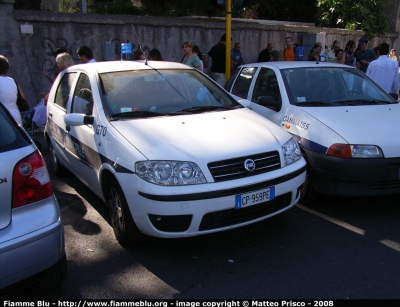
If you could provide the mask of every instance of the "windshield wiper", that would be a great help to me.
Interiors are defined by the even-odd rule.
[[[111,119],[112,120],[117,120],[117,118],[132,117],[142,118],[151,117],[163,116],[165,114],[155,112],[147,111],[132,111],[130,112],[126,112],[116,113],[112,114]]]
[[[183,113],[187,112],[198,113],[210,111],[223,110],[232,110],[238,108],[238,106],[233,107],[229,106],[226,106],[220,105],[218,106],[196,106],[188,108],[187,108],[173,112],[174,113]]]
[[[374,104],[392,104],[392,102],[388,101],[381,100],[375,99],[355,99],[351,100],[340,100],[336,102],[341,103],[346,103],[347,105],[351,105],[355,106],[358,105],[362,105],[369,104],[367,105]]]
[[[300,102],[294,104],[297,106],[332,106],[336,105],[336,103],[325,101],[309,101],[305,102]]]

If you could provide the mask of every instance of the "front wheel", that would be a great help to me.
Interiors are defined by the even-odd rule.
[[[65,168],[61,165],[51,141],[48,142],[48,146],[50,157],[50,165],[52,170],[54,174],[55,175],[59,177],[63,176],[65,173]]]
[[[136,245],[140,243],[144,240],[144,236],[137,227],[133,219],[126,200],[121,188],[115,178],[113,178],[108,182],[107,187],[106,199],[109,210],[110,218],[112,227],[116,238],[121,245],[127,247]]]
[[[303,187],[300,193],[300,198],[299,202],[305,205],[310,204],[316,201],[319,195],[318,194],[315,190],[314,188],[313,179],[311,168],[309,163],[305,155],[303,153],[303,156],[307,163],[307,168],[306,179],[303,185]]]

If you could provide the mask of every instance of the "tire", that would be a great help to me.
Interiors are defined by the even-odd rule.
[[[49,154],[50,156],[50,166],[53,172],[57,177],[61,177],[65,174],[66,170],[61,164],[58,158],[54,148],[50,140],[48,143]]]
[[[140,244],[144,240],[144,236],[137,227],[133,219],[126,200],[121,188],[116,179],[112,178],[106,186],[106,199],[109,210],[111,225],[113,229],[115,236],[118,241],[122,246],[127,247],[134,246]]]
[[[66,278],[67,274],[67,260],[65,254],[64,256],[57,264],[57,265],[49,269],[45,276],[34,285],[35,289],[36,289],[41,292],[48,291],[58,287],[63,283]]]
[[[303,188],[300,193],[300,198],[299,203],[306,205],[314,203],[318,198],[319,196],[317,192],[315,190],[313,184],[313,178],[311,168],[309,163],[305,155],[303,153],[303,156],[307,163],[307,168],[306,179],[303,185]]]

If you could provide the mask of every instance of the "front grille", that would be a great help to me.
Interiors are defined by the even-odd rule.
[[[246,208],[238,209],[230,209],[209,213],[204,216],[199,227],[199,231],[211,230],[212,229],[230,226],[249,221],[271,214],[280,210],[290,205],[292,196],[291,192],[281,195],[270,201],[251,206]]]
[[[272,171],[281,168],[279,152],[275,151],[254,155],[231,159],[208,163],[208,167],[213,177],[215,182],[219,182],[231,180],[248,177]],[[252,159],[255,163],[255,169],[252,173],[245,169],[244,162],[248,159]]]

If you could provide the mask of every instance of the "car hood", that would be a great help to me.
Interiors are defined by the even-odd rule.
[[[377,145],[383,150],[385,157],[400,157],[400,142],[394,136],[400,135],[400,121],[398,120],[400,112],[400,104],[391,104],[389,105],[349,106],[343,107],[302,107],[303,111],[307,113],[334,131],[350,144],[360,144]]]
[[[281,146],[290,138],[289,134],[270,121],[250,110],[244,108],[236,110],[187,115],[118,121],[110,122],[118,131],[149,160],[163,160],[161,159],[199,162],[201,161],[208,162],[275,150],[281,151]]]

